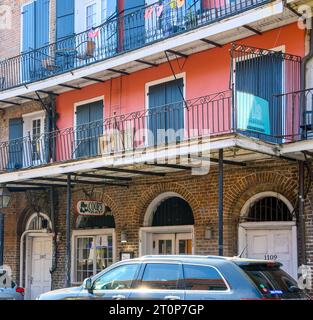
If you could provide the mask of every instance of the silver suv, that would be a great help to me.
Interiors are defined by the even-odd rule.
[[[282,264],[272,261],[255,260],[209,256],[146,256],[141,258],[119,262],[111,266],[95,276],[85,280],[82,286],[54,291],[43,294],[37,299],[42,300],[65,300],[69,299],[86,300],[186,300],[229,300],[252,299],[309,299],[303,290],[299,289],[296,281],[281,269]]]

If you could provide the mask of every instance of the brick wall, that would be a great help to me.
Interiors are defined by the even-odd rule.
[[[0,59],[5,58],[13,57],[19,55],[21,51],[21,11],[23,4],[31,2],[28,0],[0,0],[0,5],[7,5],[11,7],[12,17],[12,28],[9,30],[0,30],[0,44],[1,42],[0,51]],[[55,39],[55,0],[50,0],[50,42],[53,42]]]
[[[139,249],[139,228],[143,226],[144,216],[148,206],[159,194],[166,192],[175,192],[184,197],[192,208],[195,220],[195,253],[200,254],[218,254],[218,207],[217,168],[212,166],[209,175],[203,176],[192,176],[188,173],[169,174],[165,177],[155,178],[140,177],[134,180],[130,188],[126,190],[122,187],[102,187],[92,188],[88,186],[73,189],[72,209],[71,222],[74,229],[76,220],[75,206],[78,200],[87,198],[87,194],[92,193],[92,197],[105,202],[111,209],[115,217],[117,241],[117,257],[121,251],[133,251],[138,257]],[[285,161],[272,161],[251,163],[246,167],[225,166],[224,205],[224,255],[237,255],[238,220],[243,205],[249,198],[257,193],[265,191],[272,191],[284,195],[294,207],[297,201],[298,183],[298,168],[296,164]],[[18,271],[18,253],[17,249],[22,227],[21,221],[25,221],[27,215],[31,214],[30,209],[22,208],[26,205],[22,194],[17,194],[12,204],[17,206],[8,209],[10,213],[6,219],[5,259],[7,263],[14,265],[14,269]],[[60,240],[57,244],[56,259],[56,269],[52,276],[54,289],[65,286],[65,255],[66,251],[65,242],[66,194],[65,189],[58,189],[56,197],[56,231],[60,233]],[[306,202],[307,250],[308,261],[312,265],[313,218],[311,204],[313,200],[313,188],[311,188],[310,195]],[[204,240],[205,226],[213,225],[213,240]],[[122,228],[126,230],[128,238],[128,244],[120,244],[120,232]],[[48,201],[43,212],[49,214]],[[15,224],[18,220],[20,228],[17,228]]]

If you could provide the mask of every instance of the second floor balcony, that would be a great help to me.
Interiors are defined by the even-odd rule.
[[[258,113],[261,101],[252,101],[249,95],[244,96],[236,91],[230,90],[199,97],[185,101],[181,101],[148,109],[138,107],[138,111],[127,114],[115,115],[106,119],[45,133],[41,135],[31,134],[20,139],[13,140],[0,143],[0,168],[3,173],[53,164],[70,162],[93,158],[106,157],[113,155],[130,157],[137,151],[148,151],[161,146],[174,149],[189,143],[209,141],[217,137],[226,137],[233,134],[238,134],[264,141],[272,145],[281,145],[309,138],[313,135],[312,112],[313,89],[278,95],[272,97],[270,106],[261,106],[267,112]],[[274,105],[277,111],[274,115],[269,111]]]
[[[17,87],[46,79],[101,62],[131,51],[148,46],[163,40],[171,38],[240,14],[271,2],[271,0],[216,0],[206,1],[205,7],[202,0],[183,1],[181,5],[172,6],[158,3],[133,11],[127,14],[122,12],[117,15],[107,19],[104,23],[97,27],[37,49],[30,49],[19,55],[0,62],[0,92]]]

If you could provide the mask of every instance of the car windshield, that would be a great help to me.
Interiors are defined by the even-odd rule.
[[[299,288],[296,281],[278,266],[272,266],[265,264],[253,264],[251,265],[245,265],[241,267],[248,276],[254,283],[258,289],[265,298],[272,298],[295,299],[301,299],[306,297],[306,293]]]

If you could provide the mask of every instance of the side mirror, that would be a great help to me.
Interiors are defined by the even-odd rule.
[[[93,288],[93,282],[91,278],[88,278],[84,280],[83,284],[83,288],[86,290],[91,291]]]

